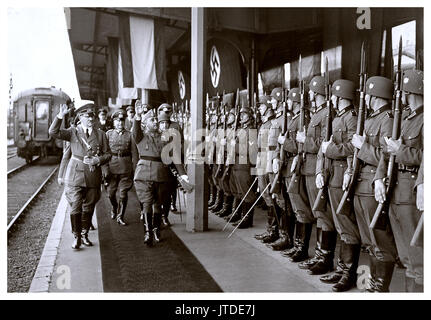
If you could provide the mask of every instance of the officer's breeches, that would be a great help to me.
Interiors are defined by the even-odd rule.
[[[344,192],[341,188],[334,188],[328,187],[330,205],[332,213],[333,220],[337,231],[340,234],[341,240],[347,244],[360,244],[361,242],[359,231],[356,221],[356,218],[354,212],[351,207],[350,215],[337,215],[336,212],[337,209]]]
[[[410,243],[420,218],[421,214],[417,209],[415,205],[408,204],[404,205],[400,204],[390,204],[389,216],[392,229],[395,238],[395,242],[398,250],[398,254],[401,260],[406,263],[406,277],[415,278],[416,283],[423,284],[423,247],[418,247],[410,246]]]
[[[163,200],[166,195],[166,182],[159,182],[139,180],[135,180],[135,187],[138,198],[142,204],[143,202],[144,210],[149,206],[153,207],[154,214],[157,214],[161,212],[161,207]]]
[[[397,255],[397,251],[393,234],[390,228],[384,230],[374,229],[373,232],[374,237],[371,236],[370,229],[369,227],[372,219],[377,208],[378,204],[373,195],[367,196],[355,195],[354,200],[354,209],[361,238],[361,243],[366,246],[370,254],[376,257],[379,261],[390,262],[395,262]]]
[[[128,191],[132,188],[133,184],[133,182],[131,174],[112,174],[110,178],[109,183],[107,189],[109,197],[111,197],[115,196],[118,189],[119,189],[120,195],[120,199],[126,199]]]
[[[69,204],[71,209],[70,214],[75,215],[83,213],[87,213],[92,214],[94,210],[95,206],[100,198],[101,194],[100,188],[92,188],[72,186],[67,186],[66,184],[65,191],[66,198]]]
[[[299,177],[300,181],[299,186],[299,193],[289,193],[289,197],[291,202],[293,211],[295,212],[296,218],[300,223],[314,223],[316,219],[313,215],[309,202],[306,188],[305,183],[305,176]],[[285,178],[285,184],[287,190],[291,179],[290,177]]]

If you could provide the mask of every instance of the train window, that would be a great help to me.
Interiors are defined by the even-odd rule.
[[[45,139],[49,138],[48,133],[49,110],[49,101],[45,100],[40,100],[35,102],[35,138],[44,139]]]
[[[394,65],[395,70],[398,65],[398,58],[399,44],[400,36],[402,36],[402,50],[401,65],[401,69],[411,69],[415,67],[416,63],[416,21],[415,20],[393,27],[392,28],[392,50]]]

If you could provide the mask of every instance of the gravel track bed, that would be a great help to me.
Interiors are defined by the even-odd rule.
[[[7,160],[7,171],[9,171],[21,165],[26,163],[25,159],[21,158],[17,156],[12,158],[11,158]]]
[[[58,186],[56,179],[57,175],[55,174],[48,183],[43,191],[16,225],[14,225],[14,231],[9,235],[8,242],[8,292],[28,292],[48,235],[51,225],[54,216],[64,188]]]

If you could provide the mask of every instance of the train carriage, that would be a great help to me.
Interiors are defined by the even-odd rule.
[[[60,89],[53,87],[46,88],[42,87],[27,90],[22,92],[15,98],[13,106],[14,116],[14,141],[17,148],[17,156],[25,158],[28,163],[32,160],[33,156],[38,155],[45,157],[52,155],[60,155],[63,145],[61,140],[50,138],[48,131],[49,127],[58,112],[60,104],[71,103],[70,97]]]

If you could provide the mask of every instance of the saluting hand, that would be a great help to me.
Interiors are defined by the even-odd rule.
[[[64,116],[65,115],[69,113],[70,109],[67,105],[68,104],[60,104],[58,116],[61,120]]]
[[[137,116],[141,116],[143,114],[144,110],[144,106],[140,104],[136,104],[135,108],[135,112]]]

